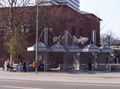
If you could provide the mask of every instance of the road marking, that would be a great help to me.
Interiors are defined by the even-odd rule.
[[[108,86],[115,87],[120,87],[120,85],[118,84],[103,84],[97,83],[99,84],[95,83],[97,84],[93,83],[63,83],[61,84],[70,85],[79,85],[77,86],[82,85],[95,86],[99,86],[103,87],[101,86],[106,87],[110,87]]]
[[[27,87],[23,87],[11,86],[3,86],[1,87],[5,88],[18,89],[43,89],[41,88],[37,88]]]
[[[25,83],[29,81],[21,80],[14,80],[10,79],[12,80],[8,79],[4,79],[6,80],[0,80],[1,83],[1,81],[6,82],[16,82]]]

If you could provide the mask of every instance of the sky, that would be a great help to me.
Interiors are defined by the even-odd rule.
[[[114,38],[120,39],[120,0],[80,0],[80,10],[83,10],[84,11],[93,13],[102,19],[101,24],[101,34],[109,34],[107,35],[111,34]]]
[[[81,10],[92,13],[96,15],[100,18],[102,19],[101,24],[101,34],[109,34],[107,35],[111,34],[114,38],[120,39],[120,0],[80,0],[80,10]],[[35,0],[30,0],[33,1]]]

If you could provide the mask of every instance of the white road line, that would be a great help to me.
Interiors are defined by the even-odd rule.
[[[92,83],[94,84],[90,83],[92,84],[88,83],[63,83],[61,84],[70,85],[82,85],[95,86],[99,86],[103,87],[101,86],[106,87],[110,87],[108,86],[115,87],[120,87],[120,85],[118,84],[101,84],[97,83],[99,84],[96,84]]]
[[[1,83],[2,81],[5,82],[12,82],[25,83],[29,81],[21,80],[11,80],[13,79],[9,80],[11,79],[8,79],[4,80],[0,80]]]
[[[43,89],[41,88],[37,88],[27,87],[23,87],[11,86],[3,86],[1,87],[5,88],[18,89]]]

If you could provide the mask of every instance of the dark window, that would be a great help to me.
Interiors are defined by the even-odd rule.
[[[79,35],[82,36],[83,36],[83,31],[80,27],[79,31]]]
[[[71,31],[72,36],[75,35],[76,31],[75,32],[75,28],[76,27],[72,26]]]
[[[24,33],[28,33],[29,31],[29,26],[25,25],[21,26],[21,32]]]
[[[0,27],[0,34],[4,34],[5,29],[2,27]]]

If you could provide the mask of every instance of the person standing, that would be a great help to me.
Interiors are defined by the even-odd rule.
[[[4,64],[4,71],[7,71],[7,61],[5,61]]]
[[[7,71],[10,71],[10,63],[8,59],[7,64]]]
[[[91,71],[92,71],[92,64],[90,60],[88,63],[88,70]]]
[[[36,63],[37,62],[33,61],[32,66],[35,72]]]
[[[75,71],[81,70],[80,69],[80,64],[78,60],[76,58],[73,62],[73,66]]]
[[[22,62],[20,60],[18,67],[18,71],[21,72],[22,72]]]
[[[23,62],[23,72],[24,72],[28,71],[26,69],[26,62]]]

